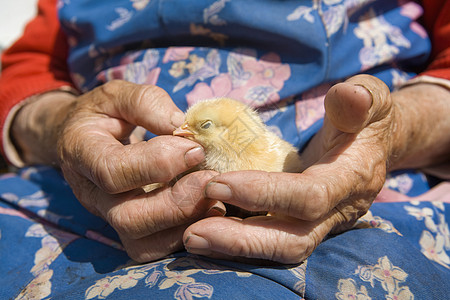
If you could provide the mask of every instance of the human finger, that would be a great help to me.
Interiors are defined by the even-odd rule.
[[[110,194],[120,193],[152,183],[168,182],[179,174],[188,170],[204,160],[204,150],[196,143],[189,140],[171,136],[160,136],[147,141],[125,145],[106,136],[97,135],[89,138],[83,133],[75,139],[84,139],[83,143],[73,141],[73,147],[67,147],[61,155],[61,165],[63,169],[71,169],[83,175]],[[66,152],[73,151],[77,154],[76,158]]]
[[[166,93],[162,89],[152,86],[134,84],[123,81],[113,81],[95,89],[79,98],[74,107],[71,114],[63,125],[59,135],[58,144],[58,157],[62,169],[73,169],[82,174],[109,193],[118,193],[151,183],[158,182],[167,182],[175,176],[197,164],[203,160],[204,154],[200,146],[192,141],[171,136],[159,137],[147,142],[129,144],[131,132],[137,125],[157,133],[167,133],[171,135],[174,128],[184,120],[184,116]]]
[[[122,243],[128,255],[134,260],[138,262],[147,262],[162,258],[163,257],[180,250],[184,249],[184,246],[182,238],[185,230],[194,221],[190,220],[188,223],[185,222],[181,225],[173,227],[136,239],[131,238],[127,235],[119,234]],[[216,216],[223,216],[225,212],[223,204],[218,202],[210,202],[206,208],[206,212],[204,215],[206,218]]]
[[[176,106],[170,96],[162,89],[156,86],[150,85],[141,85],[119,80],[113,80],[97,88],[99,90],[96,94],[97,101],[92,102],[97,106],[98,111],[114,118],[118,118],[126,121],[131,124],[138,125],[143,127],[157,135],[164,134],[172,134],[173,130],[183,124],[185,116],[183,112]]]
[[[186,229],[183,238],[185,248],[191,253],[217,258],[224,258],[241,257],[251,259],[260,259],[274,261],[286,264],[298,263],[306,259],[335,225],[341,222],[342,216],[333,210],[329,215],[319,220],[310,222],[285,216],[261,216],[242,219],[218,217],[203,219],[193,224]]]
[[[201,217],[208,215],[218,215],[208,211],[213,210],[223,211],[221,204],[205,198],[203,191],[206,184],[217,173],[210,171],[199,171],[185,176],[176,182],[174,186],[165,186],[148,193],[146,193],[139,189],[113,195],[108,194],[84,177],[72,172],[67,173],[76,197],[88,210],[106,220],[120,235],[129,239],[136,240],[173,227],[191,223]]]
[[[250,211],[267,211],[311,221],[319,219],[329,213],[337,204],[352,200],[357,201],[352,207],[354,216],[349,217],[349,221],[357,217],[368,208],[381,187],[384,180],[381,176],[383,172],[377,169],[386,166],[381,161],[372,166],[372,162],[360,160],[357,170],[352,166],[357,158],[349,154],[341,157],[337,160],[330,160],[325,163],[312,166],[300,174],[288,173],[271,173],[259,171],[244,171],[224,173],[214,177],[206,187],[205,194],[208,198],[231,204]]]
[[[343,132],[352,133],[357,133],[367,126],[367,124],[375,122],[385,117],[391,108],[390,92],[387,86],[380,80],[373,76],[363,74],[354,76],[344,82],[337,84],[330,88],[325,98],[325,106],[326,116],[337,129]]]
[[[119,237],[128,255],[134,260],[141,263],[153,261],[180,250],[183,249],[183,244],[182,237],[185,230],[189,225],[186,224],[158,232],[154,233],[154,234],[137,239],[132,239],[125,235],[119,234]]]

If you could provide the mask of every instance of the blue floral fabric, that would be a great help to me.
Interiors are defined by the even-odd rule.
[[[353,229],[336,236],[329,236],[306,261],[298,265],[257,266],[227,261],[215,260],[180,252],[155,262],[144,264],[134,264],[123,250],[115,232],[102,220],[90,214],[78,202],[59,172],[49,167],[30,167],[16,174],[5,174],[0,179],[0,272],[5,275],[0,278],[0,299],[138,299],[142,298],[163,299],[187,299],[202,298],[225,299],[321,299],[447,299],[450,288],[449,282],[450,270],[450,234],[448,224],[450,217],[450,205],[442,202],[427,202],[375,203],[367,214],[359,220]]]
[[[83,92],[114,79],[158,85],[167,91],[181,110],[202,99],[224,96],[231,97],[257,108],[266,124],[276,133],[301,149],[322,125],[324,95],[333,84],[355,74],[364,72],[379,77],[393,90],[414,75],[413,71],[425,62],[431,49],[426,32],[417,22],[423,11],[415,1],[361,0],[205,0],[187,1],[165,0],[121,0],[116,1],[60,0],[59,16],[70,45],[69,64],[73,80]],[[59,172],[49,167],[29,167],[15,174],[6,174],[0,177],[0,277],[0,299],[138,299],[142,298],[161,299],[275,299],[446,299],[450,291],[450,236],[448,225],[450,206],[443,201],[419,201],[374,204],[369,212],[349,231],[326,239],[304,263],[297,265],[256,266],[228,261],[213,260],[180,252],[155,262],[136,265],[126,255],[114,230],[102,220],[87,212],[79,203]],[[412,169],[388,175],[385,187],[411,197],[422,194],[431,187],[425,175]]]
[[[287,140],[301,148],[321,125],[323,113],[323,96],[331,85],[357,73],[365,72],[378,77],[393,89],[415,75],[410,71],[426,62],[430,49],[429,39],[423,28],[416,22],[422,12],[420,6],[411,1],[356,0],[298,1],[260,0],[203,0],[191,1],[157,0],[122,0],[111,3],[103,1],[60,1],[60,18],[71,47],[69,62],[73,80],[82,91],[87,91],[109,80],[122,79],[137,83],[155,84],[166,90],[182,110],[202,99],[225,96],[239,100],[260,110],[264,121]],[[100,11],[103,18],[97,18]]]

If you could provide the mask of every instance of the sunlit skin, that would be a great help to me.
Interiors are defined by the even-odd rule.
[[[450,132],[450,92],[447,88],[431,84],[415,84],[391,93],[381,81],[369,75],[358,75],[330,88],[325,99],[324,125],[301,154],[305,170],[300,173],[249,171],[240,171],[221,173],[207,170],[189,173],[175,183],[149,193],[143,193],[141,187],[146,184],[169,181],[204,161],[204,147],[189,139],[171,135],[185,120],[185,114],[177,108],[168,94],[158,87],[119,81],[111,81],[85,94],[78,96],[59,91],[41,95],[21,108],[14,119],[11,132],[26,164],[44,163],[59,166],[77,198],[90,211],[104,218],[118,233],[125,249],[130,257],[139,262],[152,261],[185,248],[192,253],[227,259],[243,258],[266,259],[283,263],[297,263],[305,259],[331,230],[348,227],[370,207],[371,201],[383,185],[386,170],[443,166],[449,166]],[[222,216],[215,208],[225,203],[249,209],[274,212],[275,216],[261,216],[239,220]],[[122,141],[132,140],[134,126],[140,126],[160,136],[149,140],[129,144]]]

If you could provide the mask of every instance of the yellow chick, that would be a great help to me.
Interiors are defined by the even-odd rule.
[[[297,149],[289,143],[280,138],[268,129],[255,110],[238,101],[227,98],[218,98],[200,102],[190,107],[186,113],[186,119],[183,125],[174,131],[173,135],[187,138],[196,141],[204,147],[206,156],[203,164],[199,165],[196,169],[205,169],[214,170],[221,173],[242,170],[261,170],[269,172],[302,172],[302,163]],[[267,212],[251,212],[225,203],[228,215],[244,218],[250,216],[267,214]]]
[[[242,170],[261,170],[271,172],[300,172],[302,168],[301,160],[297,149],[289,143],[280,138],[268,129],[255,110],[240,102],[229,98],[218,98],[199,102],[187,110],[185,123],[172,133],[176,136],[181,136],[196,141],[204,147],[206,156],[205,161],[199,168],[214,170],[221,173]]]

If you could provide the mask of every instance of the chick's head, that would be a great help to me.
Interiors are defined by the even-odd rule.
[[[189,108],[186,114],[186,119],[183,125],[174,131],[174,135],[181,136],[194,140],[207,149],[213,148],[225,151],[228,148],[233,147],[251,139],[256,135],[255,128],[262,126],[259,118],[255,112],[247,106],[238,101],[227,98],[218,98],[200,102]]]

